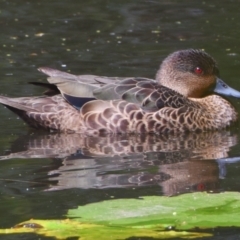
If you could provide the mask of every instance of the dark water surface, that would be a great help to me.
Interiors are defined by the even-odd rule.
[[[41,66],[47,66],[80,74],[89,74],[115,76],[141,76],[153,78],[162,59],[175,50],[189,48],[203,48],[216,59],[220,67],[221,77],[233,87],[240,90],[240,17],[239,13],[240,1],[172,1],[108,1],[104,0],[96,1],[45,1],[1,0],[0,5],[0,26],[1,30],[0,41],[0,93],[9,96],[26,96],[41,94],[42,89],[25,84],[29,81],[43,80],[44,76],[36,70]],[[0,112],[0,155],[4,155],[0,164],[0,228],[8,228],[20,222],[31,218],[54,219],[64,218],[67,211],[78,206],[107,199],[136,197],[150,195],[167,195],[172,196],[187,192],[202,191],[211,191],[215,192],[240,190],[240,145],[239,141],[240,131],[238,125],[230,130],[215,133],[195,134],[169,138],[149,136],[148,137],[86,138],[76,135],[60,135],[31,130],[20,120],[2,106]],[[211,239],[240,239],[240,230],[226,231],[221,230]],[[16,236],[0,236],[1,239],[52,239],[31,235],[23,234]],[[233,103],[240,112],[240,101],[233,100]]]

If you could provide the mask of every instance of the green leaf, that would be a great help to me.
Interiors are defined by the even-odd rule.
[[[78,219],[82,222],[88,222],[102,224],[119,225],[123,226],[148,227],[157,226],[162,229],[171,228],[179,230],[189,230],[196,227],[201,228],[211,228],[219,226],[225,227],[230,226],[240,226],[240,194],[235,192],[227,192],[218,194],[198,193],[185,194],[174,197],[159,197],[155,196],[145,197],[141,199],[122,199],[110,200],[78,207],[78,209],[69,210],[68,217]]]
[[[78,237],[82,240],[91,240],[102,239],[107,240],[122,239],[126,239],[132,237],[150,237],[160,239],[166,239],[180,237],[185,238],[189,238],[204,237],[211,236],[210,234],[181,231],[158,231],[158,229],[150,229],[140,228],[138,229],[129,227],[113,226],[109,226],[90,224],[83,223],[76,221],[66,219],[68,220],[30,220],[17,225],[13,228],[9,229],[0,229],[0,234],[6,234],[29,233],[34,233],[50,237],[54,237],[57,239],[66,239],[72,237]]]
[[[58,239],[65,239],[71,237],[78,237],[82,240],[88,240],[103,239],[107,240],[122,239],[126,239],[132,237],[148,237],[160,239],[166,239],[179,237],[184,238],[191,238],[211,236],[208,232],[196,232],[196,227],[207,230],[216,227],[240,227],[240,194],[235,192],[227,192],[218,194],[198,193],[186,194],[174,197],[161,197],[155,196],[138,199],[122,199],[110,200],[81,206],[76,209],[69,210],[67,215],[69,219],[63,220],[30,220],[17,225],[13,228],[9,229],[0,229],[0,234],[34,233],[47,236],[53,236]]]

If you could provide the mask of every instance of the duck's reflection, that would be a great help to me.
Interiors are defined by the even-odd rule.
[[[48,172],[49,181],[54,183],[46,189],[48,191],[72,188],[117,188],[138,187],[150,185],[160,185],[164,195],[174,195],[186,192],[207,190],[218,191],[219,177],[225,177],[220,174],[224,171],[224,162],[232,160],[228,157],[228,153],[231,147],[237,144],[237,135],[227,131],[218,132],[186,134],[181,136],[165,136],[147,135],[96,137],[88,137],[76,134],[65,135],[63,134],[56,134],[40,135],[36,134],[27,136],[16,141],[12,148],[12,153],[1,158],[2,160],[13,158],[58,158],[63,161],[61,166]],[[20,151],[19,147],[25,145],[26,151]]]

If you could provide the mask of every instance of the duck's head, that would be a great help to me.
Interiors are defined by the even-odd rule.
[[[205,52],[201,50],[189,49],[185,50],[181,50],[173,53],[166,58],[162,63],[158,72],[156,76],[157,81],[162,85],[174,90],[187,97],[199,98],[215,93],[222,95],[235,97],[240,98],[240,92],[230,87],[219,78],[219,71],[215,61],[210,55]]]

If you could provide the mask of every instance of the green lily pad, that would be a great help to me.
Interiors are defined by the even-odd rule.
[[[82,222],[89,222],[94,223],[127,226],[141,226],[148,227],[157,226],[161,228],[161,229],[172,228],[179,230],[190,230],[196,227],[204,229],[206,228],[234,226],[239,227],[240,225],[240,194],[236,192],[228,192],[224,193],[215,194],[203,193],[197,193],[185,194],[174,197],[156,196],[144,197],[140,199],[123,199],[109,200],[98,203],[89,204],[85,206],[81,206],[68,212],[68,217],[78,219]]]
[[[88,240],[103,239],[107,240],[122,239],[126,239],[132,237],[149,237],[157,239],[182,238],[195,238],[211,236],[211,234],[207,233],[207,229],[211,229],[215,227],[240,227],[240,194],[235,192],[217,194],[199,193],[186,194],[174,197],[157,197],[159,196],[144,197],[140,199],[123,199],[109,200],[90,204],[69,210],[67,216],[70,219],[60,220],[31,220],[21,223],[10,229],[0,229],[0,234],[34,233],[42,235],[54,237],[57,239],[65,239],[71,237],[78,237],[82,240]],[[200,233],[196,231],[196,228],[205,229],[205,234],[202,229]]]
[[[201,233],[181,231],[158,231],[158,227],[149,229],[143,228],[136,228],[116,226],[110,226],[90,224],[82,223],[78,221],[66,219],[67,220],[32,220],[34,219],[21,223],[10,229],[0,229],[0,234],[6,234],[29,233],[34,233],[50,237],[54,237],[57,239],[66,239],[72,237],[78,237],[82,240],[91,240],[102,239],[107,240],[122,239],[126,239],[132,237],[149,237],[157,239],[167,239],[179,237],[184,238],[189,238],[206,237],[212,235],[205,233]]]

